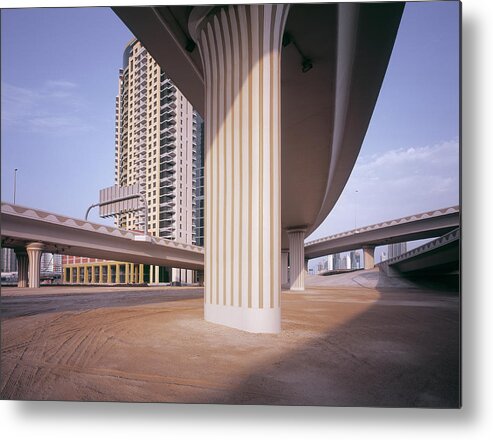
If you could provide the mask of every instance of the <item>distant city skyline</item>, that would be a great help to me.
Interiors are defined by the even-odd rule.
[[[96,201],[99,189],[113,184],[114,101],[119,86],[115,77],[121,65],[121,49],[133,36],[109,8],[2,10],[2,201],[13,201],[13,170],[18,167],[16,203],[82,218],[87,207]],[[308,240],[402,216],[459,204],[459,4],[455,2],[419,2],[406,4],[401,24],[387,72],[359,158],[349,180],[334,209]],[[111,220],[99,219],[93,214],[92,221],[111,225]]]

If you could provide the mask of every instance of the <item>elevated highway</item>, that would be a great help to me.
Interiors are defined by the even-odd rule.
[[[2,202],[1,209],[1,222],[2,246],[16,249],[18,260],[24,260],[19,266],[19,280],[23,275],[26,279],[28,271],[34,287],[36,287],[36,278],[39,284],[39,259],[42,252],[47,252],[128,262],[168,266],[187,269],[204,270],[204,251],[201,247],[155,237],[149,237],[149,241],[141,241],[142,235],[133,232],[69,217],[37,209],[33,209]],[[21,267],[24,263],[25,272]]]
[[[309,259],[341,252],[359,249],[363,249],[365,253],[365,269],[373,268],[373,251],[376,246],[430,238],[439,237],[459,227],[460,223],[460,206],[455,206],[413,215],[359,228],[305,243],[305,258]]]
[[[459,271],[460,265],[460,229],[457,228],[430,242],[403,254],[378,264],[381,269],[390,276],[399,276],[403,274],[447,274]]]

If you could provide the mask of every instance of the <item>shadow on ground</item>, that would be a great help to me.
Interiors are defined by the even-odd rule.
[[[456,408],[460,406],[460,323],[459,299],[456,292],[449,293],[412,288],[390,289],[388,279],[379,279],[379,298],[362,313],[342,325],[327,329],[323,336],[314,338],[299,348],[271,362],[260,366],[232,392],[213,401],[215,403],[344,406]],[[334,303],[327,314],[335,313],[348,305]],[[311,298],[316,298],[317,290],[307,291]],[[332,321],[327,315],[327,323]]]
[[[181,290],[177,289],[172,291],[160,290],[144,291],[108,291],[103,293],[99,291],[88,293],[68,293],[43,295],[41,294],[17,296],[9,296],[1,295],[0,300],[0,314],[2,319],[36,315],[45,313],[62,312],[68,311],[77,312],[102,308],[121,307],[126,307],[153,304],[173,301],[195,299],[203,297],[203,288]]]

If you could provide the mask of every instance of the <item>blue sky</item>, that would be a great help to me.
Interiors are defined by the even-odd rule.
[[[16,203],[83,218],[87,206],[97,201],[99,189],[113,184],[114,162],[114,104],[117,91],[117,76],[124,47],[132,35],[109,8],[44,9],[2,10],[1,34],[2,54],[2,166],[2,201],[12,201],[14,168],[18,168]],[[359,158],[346,187],[332,213],[309,239],[313,239],[354,228],[406,215],[458,204],[459,199],[459,6],[457,2],[419,2],[407,4],[382,89]],[[98,219],[94,212],[90,219],[111,224],[111,220]]]
[[[118,70],[121,66],[123,48],[133,35],[109,8],[73,8],[47,9],[3,10],[1,19],[2,111],[2,201],[13,201],[13,169],[18,167],[16,203],[23,205],[40,208],[77,217],[83,217],[87,206],[97,201],[100,188],[113,185],[114,167],[114,125]]]
[[[346,186],[332,212],[308,240],[316,239],[355,228],[409,215],[459,204],[459,2],[407,2],[382,88],[358,159]],[[378,262],[384,248],[377,248],[376,257]],[[316,266],[317,260],[312,260],[309,268]],[[409,244],[409,249],[422,243]]]

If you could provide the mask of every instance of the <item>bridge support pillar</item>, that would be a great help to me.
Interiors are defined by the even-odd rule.
[[[364,268],[365,270],[372,269],[374,266],[374,256],[375,246],[368,246],[363,248],[364,262]]]
[[[18,272],[18,287],[24,288],[28,287],[28,277],[29,263],[28,256],[27,252],[25,248],[15,248],[15,252],[17,260]]]
[[[29,287],[34,288],[40,288],[40,274],[41,258],[42,252],[44,248],[44,244],[37,242],[33,242],[35,243],[30,243],[26,246],[29,263]]]
[[[281,229],[280,216],[280,79],[282,36],[289,5],[274,4],[270,5],[230,5],[212,12],[209,7],[193,9],[189,22],[189,28],[199,47],[205,71],[205,194],[206,198],[205,261],[205,320],[255,333],[276,333],[280,331],[280,233]]]
[[[289,265],[288,263],[289,257],[289,250],[287,249],[282,249],[281,252],[281,287],[286,288],[290,287],[289,286],[289,273],[288,269]]]
[[[298,228],[287,230],[289,242],[290,277],[290,291],[304,291],[304,276],[305,266],[304,249],[305,227],[302,228]]]

